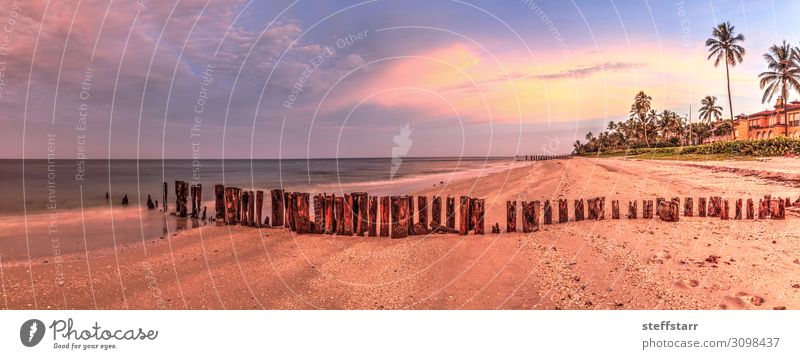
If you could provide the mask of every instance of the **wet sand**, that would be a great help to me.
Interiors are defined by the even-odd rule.
[[[112,239],[87,236],[85,248],[56,256],[45,254],[31,257],[1,254],[2,308],[15,309],[126,309],[317,309],[751,309],[800,308],[800,217],[794,207],[787,211],[787,220],[723,221],[716,218],[682,217],[677,224],[645,219],[610,220],[610,199],[620,199],[624,216],[628,199],[717,195],[729,198],[755,198],[768,194],[797,199],[800,189],[791,176],[800,172],[800,161],[792,159],[707,163],[575,158],[571,160],[545,161],[478,178],[437,184],[421,194],[485,197],[487,208],[487,234],[481,236],[435,235],[410,237],[402,240],[312,235],[296,236],[283,229],[260,229],[209,225],[167,234],[164,238],[133,242],[113,247]],[[568,198],[572,214],[572,199],[606,196],[606,220],[573,222],[543,226],[539,232],[488,234],[489,225],[498,222],[505,231],[505,200]],[[86,226],[110,226],[108,213],[84,213]],[[28,231],[43,231],[48,218],[28,218]],[[31,252],[50,253],[53,243],[36,241]],[[3,227],[24,241],[24,228]],[[84,237],[60,239],[80,248]],[[123,217],[114,213],[115,220],[135,220],[139,216]],[[770,172],[761,177],[753,170]]]

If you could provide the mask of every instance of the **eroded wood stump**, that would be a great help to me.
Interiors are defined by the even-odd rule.
[[[409,198],[408,222],[409,229],[409,233],[410,233],[415,223],[415,196],[408,196]]]
[[[335,225],[335,217],[334,202],[335,194],[331,194],[329,195],[325,195],[324,201],[324,233],[331,235],[336,232]]]
[[[344,217],[342,222],[343,226],[343,235],[348,236],[353,235],[353,231],[355,227],[354,220],[354,199],[352,194],[344,194]]]
[[[224,222],[225,218],[225,187],[218,183],[215,187],[215,220],[218,221]]]
[[[176,215],[180,217],[187,217],[187,212],[188,192],[189,190],[185,181],[180,181],[176,180],[175,183],[176,205]]]
[[[404,238],[408,236],[409,196],[394,196],[392,199],[392,219],[391,238]]]
[[[583,198],[578,200],[574,200],[574,213],[575,221],[580,221],[584,220],[584,212],[585,214],[584,207],[584,202]]]
[[[706,198],[704,197],[699,197],[698,200],[698,216],[701,217],[706,217]]]
[[[569,215],[568,208],[568,204],[566,199],[560,199],[558,200],[559,210],[558,214],[559,222],[560,223],[564,223],[568,222]]]
[[[727,198],[721,200],[720,213],[720,219],[723,220],[729,220],[729,208],[730,208],[729,204],[729,200]]]
[[[693,198],[691,197],[685,197],[684,202],[684,216],[688,217],[692,217],[694,214],[693,202]]]
[[[255,215],[255,192],[253,191],[249,191],[248,194],[248,200],[249,198],[248,205],[248,225],[252,227],[256,226],[258,221],[256,220]]]
[[[516,231],[517,205],[517,201],[507,201],[507,227],[506,232],[512,233]]]
[[[604,207],[605,197],[597,197],[588,199],[587,200],[588,220],[604,220]]]
[[[242,191],[241,196],[241,205],[242,209],[241,216],[239,221],[240,225],[245,226],[249,225],[248,213],[248,209],[250,200],[248,191],[244,190],[246,191]]]
[[[469,196],[460,196],[459,219],[459,234],[463,235],[467,234],[469,230],[470,214],[470,204],[471,202]]]
[[[746,214],[746,218],[749,219],[753,219],[755,218],[754,201],[750,198],[748,198],[747,201]]]
[[[298,197],[299,193],[297,192],[289,192],[289,211],[288,209],[289,216],[289,227],[291,231],[297,231],[297,222],[299,215],[298,201]]]
[[[735,205],[735,214],[734,218],[737,220],[741,220],[743,217],[743,203],[742,199],[737,199]]]
[[[474,234],[479,235],[484,234],[484,219],[485,203],[484,199],[471,199],[472,204],[471,213],[472,221],[470,221],[474,223]]]
[[[345,208],[344,197],[336,196],[334,199],[334,215],[335,233],[338,235],[344,235],[344,218]]]
[[[389,237],[390,233],[390,214],[391,198],[386,196],[380,198],[380,215],[381,219],[380,228],[380,236],[385,237]]]
[[[421,223],[423,227],[427,229],[429,224],[428,215],[429,210],[428,205],[427,196],[417,196],[418,206],[418,211],[419,223]]]
[[[612,219],[620,219],[620,210],[619,201],[617,200],[612,200]]]
[[[272,227],[284,226],[284,191],[281,189],[271,189],[271,199],[272,221]]]
[[[296,207],[295,228],[297,233],[299,234],[314,233],[313,224],[310,217],[310,195],[307,193],[296,193],[295,197],[296,199]]]
[[[781,220],[785,219],[785,208],[786,208],[784,199],[778,198],[776,202],[777,202],[777,209],[772,212],[771,218],[774,219]]]
[[[719,196],[712,196],[711,198],[710,196],[710,201],[708,207],[707,216],[712,217],[719,217],[720,215],[722,204],[722,198]]]
[[[325,194],[317,194],[313,196],[314,218],[314,233],[321,234],[325,232],[324,208],[325,198]]]
[[[763,199],[759,199],[759,204],[758,219],[764,219],[768,217],[769,213],[769,201],[765,199],[761,198]]]
[[[643,207],[643,211],[642,218],[645,219],[652,219],[653,217],[653,200],[644,200],[642,201]]]
[[[368,231],[368,216],[369,197],[366,192],[357,192],[353,194],[354,202],[354,216],[355,234],[358,236],[364,236]]]
[[[234,187],[225,187],[225,206],[226,210],[225,215],[225,223],[229,225],[236,224],[236,217],[237,199]]]
[[[455,224],[456,220],[455,209],[455,197],[447,197],[446,202],[446,227],[453,229],[456,229]]]
[[[290,216],[291,218],[290,211],[291,207],[290,202],[290,192],[285,192],[283,193],[284,197],[284,201],[283,199],[284,207],[284,224],[285,228],[290,228],[291,230],[290,221]]]
[[[522,209],[523,231],[525,233],[529,233],[533,232],[538,231],[539,227],[539,216],[540,202],[536,201],[530,202],[522,201]]]

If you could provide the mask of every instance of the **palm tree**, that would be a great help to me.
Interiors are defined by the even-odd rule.
[[[764,89],[764,94],[762,98],[762,103],[771,101],[772,97],[779,92],[783,108],[785,127],[785,133],[788,137],[788,120],[786,114],[786,104],[789,92],[793,88],[800,89],[800,65],[798,65],[798,57],[800,57],[794,49],[784,40],[781,45],[774,45],[770,47],[769,52],[763,55],[767,63],[768,71],[759,74],[759,84],[761,89]]]
[[[630,114],[630,119],[638,118],[643,130],[643,135],[645,142],[648,148],[650,146],[648,137],[647,132],[647,114],[651,109],[651,102],[652,98],[644,93],[644,91],[640,91],[634,98],[634,102],[631,107]]]
[[[699,117],[703,120],[710,123],[712,119],[716,121],[721,117],[722,113],[722,107],[716,104],[717,100],[716,96],[705,96],[701,101],[702,105],[699,110]]]
[[[715,58],[714,67],[718,66],[722,60],[725,62],[730,115],[733,122],[733,114],[730,84],[729,67],[733,67],[742,61],[745,54],[745,49],[740,45],[744,40],[743,34],[735,34],[734,27],[728,22],[717,25],[712,31],[712,37],[706,40],[705,45],[709,51],[708,59]]]

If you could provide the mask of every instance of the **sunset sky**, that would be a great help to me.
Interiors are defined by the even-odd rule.
[[[652,96],[655,108],[688,114],[690,104],[696,113],[702,96],[715,95],[728,114],[724,67],[716,68],[707,59],[703,43],[716,23],[729,20],[746,37],[744,62],[730,72],[735,114],[764,110],[756,76],[765,69],[762,55],[770,45],[785,39],[800,46],[800,34],[794,18],[800,11],[799,2],[735,1],[378,1],[233,1],[201,0],[163,1],[78,0],[46,1],[2,0],[0,7],[1,147],[3,158],[42,158],[51,152],[64,159],[84,154],[89,158],[277,158],[390,156],[395,138],[407,123],[411,129],[409,156],[501,156],[547,152],[565,153],[588,131],[598,131],[608,121],[625,119],[636,91],[643,90]],[[48,147],[48,134],[54,134],[55,147]]]

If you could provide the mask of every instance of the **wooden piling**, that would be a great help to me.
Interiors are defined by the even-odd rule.
[[[325,195],[324,212],[325,217],[324,222],[324,233],[330,235],[335,234],[335,219],[334,202],[335,194]]]
[[[558,202],[559,207],[558,218],[559,223],[564,223],[568,222],[569,213],[568,210],[568,204],[566,199],[559,199]]]
[[[729,200],[726,198],[721,201],[720,210],[720,219],[723,220],[729,220]]]
[[[163,195],[162,200],[163,212],[167,214],[168,208],[168,184],[167,182],[163,182]],[[105,197],[108,198],[108,192]]]
[[[759,204],[758,219],[764,219],[768,217],[769,209],[769,201],[762,198],[760,199],[759,200]]]
[[[271,192],[272,225],[273,227],[284,226],[284,191],[281,189],[272,189]]]
[[[447,197],[446,202],[446,227],[453,229],[455,229],[455,216],[456,218],[455,211],[455,197]]]
[[[255,215],[255,204],[256,200],[254,191],[249,191],[248,194],[249,199],[248,206],[248,214],[249,226],[253,227],[257,226],[258,220],[256,220]]]
[[[289,227],[291,231],[297,231],[297,220],[299,216],[298,199],[298,192],[288,192],[288,221]]]
[[[604,205],[605,197],[597,197],[588,199],[587,200],[588,220],[604,220]]]
[[[688,217],[692,217],[694,215],[693,210],[694,212],[693,203],[693,198],[691,197],[685,197],[684,202],[684,216]]]
[[[771,216],[772,219],[781,220],[785,219],[785,208],[786,208],[784,199],[778,198],[777,201],[777,212],[773,211],[773,212]]]
[[[574,215],[575,221],[583,221],[584,219],[584,212],[585,214],[584,208],[585,208],[583,199],[577,199],[579,200],[574,200]]]
[[[755,215],[754,206],[754,201],[750,198],[748,198],[747,201],[746,214],[746,218],[749,219],[754,219]]]
[[[470,206],[470,198],[467,196],[460,196],[459,219],[459,235],[465,235],[469,232],[470,212],[469,210]]]
[[[368,220],[368,235],[371,237],[375,237],[379,234],[377,233],[378,213],[378,197],[376,196],[369,197]]]
[[[285,228],[289,228],[291,231],[290,219],[291,217],[290,192],[283,192],[284,197],[283,201],[284,209],[284,224]]]
[[[175,183],[176,205],[176,215],[180,217],[187,217],[187,211],[188,191],[187,182],[183,181],[176,180]]]
[[[408,196],[409,198],[409,202],[408,223],[408,232],[409,234],[413,234],[412,229],[414,227],[415,221],[415,196]]]
[[[334,199],[334,212],[335,220],[334,218],[335,230],[336,235],[344,235],[344,216],[345,208],[344,197],[340,196],[336,196]]]
[[[190,184],[189,199],[189,201],[191,205],[191,211],[189,216],[192,218],[197,218],[199,209],[198,209],[196,197],[197,195],[197,188],[195,184]]]
[[[720,215],[722,204],[722,198],[718,196],[711,196],[709,199],[710,201],[708,205],[707,216],[712,217],[719,217]]]
[[[235,188],[231,187],[224,188],[225,212],[225,218],[224,222],[229,225],[232,225],[236,223],[236,205]]]
[[[218,184],[215,187],[215,220],[219,222],[224,222],[225,218],[225,190],[224,185]]]
[[[427,196],[417,196],[418,206],[418,213],[419,223],[422,224],[423,228],[427,229],[429,225],[428,214],[429,208],[428,210],[428,205]]]
[[[247,214],[248,214],[248,208],[249,202],[248,191],[242,191],[240,196],[241,208],[241,212],[240,217],[238,221],[240,225],[247,226],[249,222]]]
[[[364,236],[368,231],[368,215],[369,197],[366,192],[357,192],[353,194],[353,198],[355,202],[354,207],[355,234],[358,236]]]
[[[431,227],[437,227],[442,225],[441,216],[442,212],[441,201],[441,196],[434,196],[432,200],[431,211]]]
[[[263,216],[263,212],[264,192],[258,189],[255,194],[255,226],[260,228],[264,226],[262,220]]]
[[[643,205],[643,213],[642,218],[645,219],[652,219],[653,217],[653,200],[644,200],[642,201]]]
[[[408,196],[394,196],[392,199],[392,219],[391,238],[404,238],[408,236],[409,198]]]
[[[540,202],[536,201],[530,202],[522,201],[522,205],[523,233],[529,233],[538,231],[539,227],[539,216]]]
[[[742,199],[737,199],[735,203],[735,210],[734,219],[737,220],[741,220],[743,216],[743,203]]]
[[[390,233],[390,212],[391,201],[390,197],[385,196],[380,199],[380,235],[382,237],[389,237]]]
[[[473,227],[474,234],[479,235],[484,234],[484,221],[485,203],[485,199],[471,199],[472,205],[471,211],[472,223],[474,223],[474,229]]]
[[[706,198],[704,197],[699,197],[698,200],[698,216],[701,217],[706,217]]]
[[[314,218],[314,225],[313,232],[319,234],[323,234],[325,231],[325,210],[324,206],[325,202],[325,194],[317,194],[313,196]]]
[[[507,223],[506,232],[511,233],[516,232],[516,227],[517,201],[507,201]]]
[[[637,204],[639,203],[635,200],[631,201],[629,201],[628,212],[628,219],[637,219],[638,211]]]
[[[354,199],[352,194],[344,194],[344,217],[342,223],[344,228],[343,235],[348,236],[352,236],[354,228]]]
[[[552,224],[552,208],[550,202],[550,200],[546,200],[544,201],[543,210],[543,218],[542,222],[544,225],[548,225]]]
[[[310,196],[308,193],[296,193],[295,197],[296,199],[295,225],[295,229],[298,234],[313,233],[312,229],[312,223],[310,217],[310,202],[309,204]]]
[[[611,205],[612,203],[612,219],[620,219],[620,210],[619,201],[617,200],[612,200]]]

